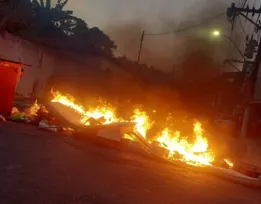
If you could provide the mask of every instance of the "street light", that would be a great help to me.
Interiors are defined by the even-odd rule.
[[[221,36],[222,37],[226,38],[227,39],[231,42],[232,42],[235,47],[242,57],[244,60],[245,58],[245,56],[244,55],[239,48],[233,39],[227,36],[220,33],[221,32],[217,30],[213,30],[215,31],[212,31],[212,36],[217,37]]]
[[[218,37],[216,36],[220,36],[220,32],[218,30],[214,30],[212,33],[212,35]]]

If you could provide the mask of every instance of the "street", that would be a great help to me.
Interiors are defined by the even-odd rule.
[[[193,172],[147,159],[140,156],[117,150],[107,149],[89,144],[85,150],[79,150],[65,143],[63,137],[51,133],[38,130],[36,127],[28,125],[7,123],[0,123],[0,177],[1,185],[0,198],[1,204],[79,204],[83,203],[104,204],[165,204],[176,203],[181,204],[192,203],[196,204],[211,203],[215,204],[222,203],[235,203],[239,204],[252,203],[261,204],[261,190],[252,189],[227,181],[211,176]]]

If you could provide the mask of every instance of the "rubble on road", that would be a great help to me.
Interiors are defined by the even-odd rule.
[[[38,103],[37,99],[31,106],[24,108],[24,110],[20,110],[16,107],[13,107],[11,113],[10,117],[7,118],[9,121],[14,122],[29,124],[38,126],[39,129],[51,132],[56,132],[54,133],[60,132],[65,134],[66,135],[71,135],[74,131],[74,129],[69,127],[70,126],[62,125],[63,123],[55,118],[53,114],[50,112],[48,110],[44,105]]]
[[[39,123],[39,129],[46,130],[52,132],[58,132],[58,127],[54,125],[51,125],[48,120],[41,120]]]

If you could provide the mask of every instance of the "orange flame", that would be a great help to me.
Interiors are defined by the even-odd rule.
[[[53,102],[57,102],[73,109],[77,112],[84,115],[85,111],[84,107],[79,105],[75,103],[75,99],[72,96],[66,95],[61,94],[59,91],[54,92],[52,89],[51,93],[53,97],[54,98],[50,101]]]
[[[171,129],[167,127],[158,135],[157,140],[161,146],[169,150],[170,152],[169,159],[173,159],[182,161],[195,166],[210,165],[214,160],[214,156],[213,152],[209,151],[208,144],[208,140],[203,135],[203,130],[201,124],[197,122],[194,124],[195,142],[190,144],[187,137],[183,137],[179,131],[171,131]],[[90,118],[98,119],[103,118],[103,124],[108,124],[116,122],[124,121],[116,117],[115,113],[115,109],[103,103],[102,105],[86,110],[83,106],[76,104],[74,97],[62,95],[59,91],[55,92],[52,91],[53,98],[50,102],[57,102],[62,104],[73,109],[82,115],[81,121],[83,124],[90,125],[90,124],[85,122]],[[135,109],[130,121],[136,123],[134,130],[138,132],[146,139],[147,131],[151,128],[153,124],[146,112],[142,111],[139,109]]]
[[[53,99],[52,98],[51,102],[57,102],[62,104],[73,109],[82,115],[81,122],[84,124],[88,125],[90,124],[86,121],[90,118],[98,119],[102,118],[104,119],[103,124],[107,124],[119,121],[119,119],[117,119],[114,113],[114,109],[104,105],[103,107],[90,108],[89,110],[84,110],[86,109],[82,106],[75,103],[75,99],[71,96],[68,95],[66,96],[57,91],[56,92],[52,91]]]
[[[189,164],[198,166],[203,165],[211,165],[211,162],[215,161],[214,160],[214,155],[213,153],[208,151],[208,141],[207,139],[203,137],[203,131],[200,123],[196,123],[195,125],[194,123],[194,132],[196,136],[196,138],[195,142],[191,144],[189,143],[187,138],[186,137],[182,137],[180,132],[176,131],[177,132],[172,132],[169,128],[165,128],[161,133],[157,140],[159,143],[160,141],[161,146],[166,148],[170,151],[169,158],[175,159],[176,158]]]
[[[40,108],[40,107],[37,100],[36,99],[33,105],[34,106],[31,106],[28,110],[28,114],[32,116],[37,116],[37,113]]]
[[[234,167],[234,163],[230,160],[228,159],[224,159],[224,161],[228,164],[229,168],[233,169],[232,168]]]
[[[147,112],[141,111],[138,109],[136,109],[134,110],[134,114],[131,118],[131,122],[132,122],[136,123],[135,127],[135,131],[136,131],[141,134],[145,139],[146,137],[147,131],[152,127],[152,123],[149,118],[149,116],[145,113]]]

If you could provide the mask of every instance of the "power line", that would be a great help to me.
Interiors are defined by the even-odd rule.
[[[227,12],[222,12],[224,13],[221,13],[209,19],[197,24],[187,27],[173,31],[169,32],[157,33],[145,33],[144,35],[148,36],[159,35],[165,35],[174,34],[176,33],[185,31],[190,29],[195,28],[204,24],[208,23],[208,22],[218,18],[224,15]]]
[[[245,7],[248,1],[249,0],[243,0],[242,5],[243,9]]]
[[[241,20],[239,16],[239,23],[242,30],[246,38],[247,35]]]

